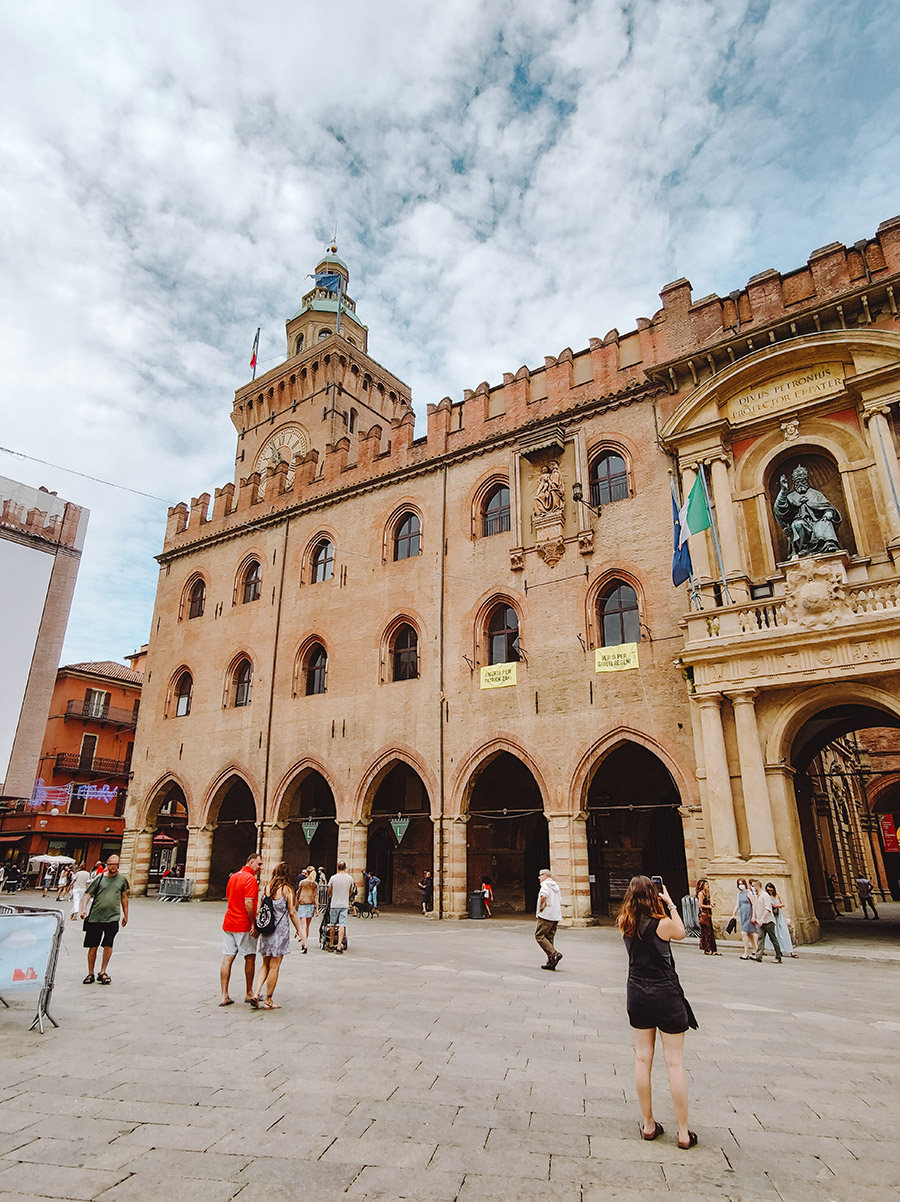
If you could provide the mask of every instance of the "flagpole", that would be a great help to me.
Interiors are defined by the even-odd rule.
[[[337,296],[337,309],[336,334],[340,334],[342,301],[342,296],[343,276],[338,273],[339,277],[339,284]]]
[[[258,349],[261,326],[257,331],[254,343],[252,355],[252,380],[255,380],[258,357]]]
[[[714,544],[723,590],[723,598],[728,605],[733,604],[727,584],[717,529],[717,524],[711,501],[706,479],[704,462],[699,462],[699,472],[713,535]]]

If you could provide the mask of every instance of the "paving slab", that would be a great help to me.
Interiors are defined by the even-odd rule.
[[[386,913],[378,923],[351,922],[351,951],[343,957],[289,955],[277,991],[283,1010],[261,1016],[239,1002],[223,1010],[216,1005],[222,906],[206,902],[171,908],[134,898],[129,928],[117,940],[112,986],[101,990],[84,987],[79,932],[66,930],[52,1007],[60,1029],[29,1033],[29,1008],[16,1004],[0,1016],[0,1202],[56,1198],[87,1202],[155,1202],[185,1196],[196,1202],[292,1202],[302,1195],[359,1202],[532,1202],[679,1202],[745,1198],[760,1202],[882,1202],[899,1195],[892,1126],[900,1068],[896,1006],[900,953],[866,933],[854,936],[851,956],[837,939],[782,966],[741,964],[733,947],[713,961],[688,944],[676,952],[680,976],[702,1024],[686,1038],[685,1055],[697,1149],[679,1151],[661,1051],[654,1067],[654,1109],[667,1134],[652,1144],[639,1140],[630,1031],[624,1011],[625,955],[612,929],[563,930],[558,938],[566,958],[557,974],[541,973],[530,922],[503,919],[484,924],[424,922],[412,915]]]

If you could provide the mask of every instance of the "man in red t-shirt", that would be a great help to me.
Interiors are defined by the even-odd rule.
[[[229,878],[226,888],[228,906],[223,923],[223,959],[220,972],[222,997],[219,1006],[234,1004],[228,993],[231,972],[234,959],[239,954],[244,956],[246,988],[245,1001],[249,1003],[253,995],[257,933],[256,918],[259,889],[258,877],[262,864],[262,856],[254,852],[247,860],[242,869]]]

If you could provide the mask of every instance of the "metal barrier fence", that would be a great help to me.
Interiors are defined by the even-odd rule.
[[[158,900],[172,902],[188,901],[192,898],[194,884],[193,880],[174,877],[163,877],[159,883]]]
[[[61,941],[65,925],[62,911],[41,908],[4,904],[0,908],[0,1003],[9,1010],[6,997],[38,990],[37,1009],[29,1030],[36,1028],[44,1034],[43,1018],[47,1017],[54,1027],[59,1026],[48,1011],[55,979],[55,974]]]

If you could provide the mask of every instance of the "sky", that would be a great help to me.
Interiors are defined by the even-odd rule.
[[[654,314],[664,284],[686,275],[696,296],[733,291],[762,269],[795,269],[817,246],[872,236],[880,222],[900,213],[900,26],[892,0],[350,0],[338,6],[299,0],[153,0],[33,0],[2,4],[0,163],[0,475],[49,488],[92,511],[62,662],[119,659],[148,639],[167,508],[234,478],[233,392],[247,382],[253,334],[261,326],[260,371],[285,358],[284,331],[334,230],[373,357],[412,386],[415,410],[542,360]]]

